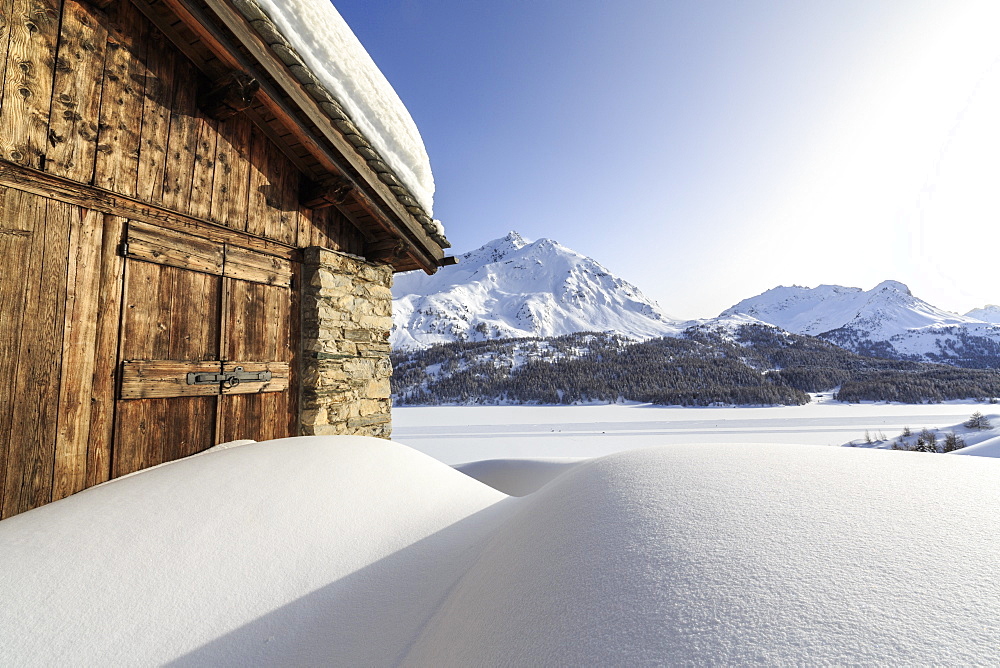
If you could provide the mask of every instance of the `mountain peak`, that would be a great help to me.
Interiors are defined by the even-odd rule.
[[[394,331],[391,340],[396,347],[419,347],[456,340],[480,341],[489,339],[541,336],[545,337],[586,331],[615,332],[631,338],[650,338],[680,331],[680,323],[666,316],[655,302],[644,296],[638,288],[613,275],[597,262],[550,239],[541,239],[530,243],[515,231],[462,256],[457,268],[432,275],[406,274],[397,276],[393,290]]]
[[[529,241],[515,231],[511,231],[503,237],[488,242],[479,248],[459,256],[462,264],[473,263],[487,263],[500,261],[507,256],[529,245]]]
[[[884,280],[872,289],[873,293],[889,290],[896,291],[912,297],[912,293],[906,284],[893,280]]]

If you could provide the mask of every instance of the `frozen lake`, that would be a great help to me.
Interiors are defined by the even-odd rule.
[[[393,409],[393,439],[450,464],[494,458],[593,457],[627,449],[676,444],[717,444],[721,443],[826,445],[835,446],[864,438],[867,429],[873,438],[897,436],[904,428],[947,428],[963,422],[975,411],[1000,416],[1000,407],[971,401],[920,405],[872,403],[841,404],[822,396],[809,405],[790,407],[705,407],[693,408],[641,405],[437,407],[402,407]]]

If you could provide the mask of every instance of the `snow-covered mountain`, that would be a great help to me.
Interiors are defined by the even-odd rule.
[[[899,358],[946,362],[963,366],[996,365],[986,359],[1000,360],[1000,325],[973,316],[984,309],[961,315],[940,309],[914,296],[904,284],[888,279],[867,292],[859,288],[825,285],[814,288],[780,286],[740,302],[724,312],[720,317],[749,316],[799,334],[818,336],[855,352]]]
[[[974,309],[965,314],[968,317],[994,324],[1000,324],[1000,306],[991,304],[980,308]]]
[[[413,272],[397,276],[393,290],[394,329],[390,340],[396,349],[415,348],[458,340],[476,341],[501,338],[535,336],[549,337],[583,331],[613,332],[639,339],[676,334],[683,330],[683,323],[664,314],[658,305],[634,286],[610,273],[596,261],[547,238],[529,242],[514,231],[458,258],[460,264],[432,275]]]

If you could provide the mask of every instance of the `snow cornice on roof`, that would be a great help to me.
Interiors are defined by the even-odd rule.
[[[312,71],[271,18],[255,0],[230,0],[233,7],[239,12],[278,59],[286,65],[290,71],[380,180],[388,187],[399,202],[419,223],[427,235],[442,248],[452,247],[439,220],[433,219],[354,122],[341,104]]]

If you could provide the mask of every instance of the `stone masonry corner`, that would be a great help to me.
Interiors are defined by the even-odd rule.
[[[303,353],[301,433],[305,435],[351,434],[389,438],[391,434],[390,378],[392,371],[388,338],[392,327],[392,269],[389,265],[370,262],[360,257],[317,247],[305,248],[302,305],[302,331]]]

